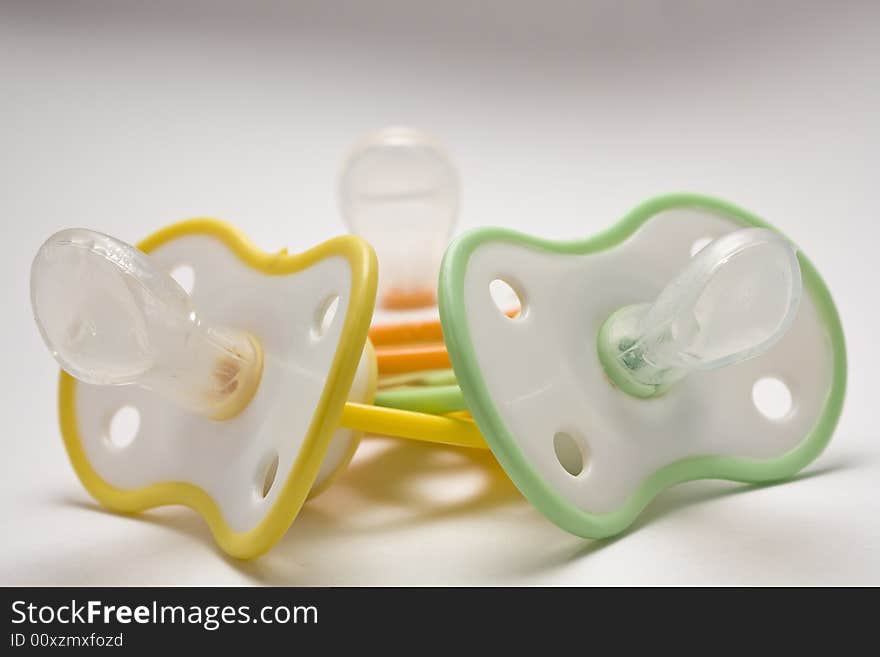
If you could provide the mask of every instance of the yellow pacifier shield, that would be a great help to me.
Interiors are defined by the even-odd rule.
[[[252,558],[273,547],[293,521],[317,478],[325,480],[348,461],[335,458],[330,472],[324,472],[321,465],[333,439],[347,399],[368,402],[376,385],[365,346],[376,294],[377,264],[371,246],[356,236],[337,237],[299,255],[263,253],[230,225],[211,219],[193,219],[162,229],[137,245],[160,267],[170,272],[185,265],[193,274],[192,301],[206,320],[243,331],[258,340],[263,360],[262,378],[245,409],[226,420],[211,419],[183,410],[150,391],[134,386],[98,386],[79,382],[62,371],[59,389],[60,420],[64,442],[75,471],[89,492],[101,503],[117,511],[133,512],[161,505],[183,504],[199,512],[207,521],[218,544],[226,553],[239,558]],[[110,428],[122,409],[139,417],[137,430],[122,440]],[[344,436],[347,445],[357,438]]]

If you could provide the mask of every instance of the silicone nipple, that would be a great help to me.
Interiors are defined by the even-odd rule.
[[[733,364],[762,354],[783,336],[794,319],[801,296],[801,275],[795,247],[778,233],[762,228],[745,228],[716,239],[699,251],[685,269],[664,288],[654,303],[627,306],[612,314],[600,331],[598,342],[599,354],[607,373],[618,387],[638,397],[654,397],[693,370],[709,370]]]
[[[376,251],[380,266],[379,301],[386,308],[397,309],[427,306],[435,303],[439,264],[457,216],[459,197],[458,177],[454,167],[442,148],[427,134],[413,128],[389,127],[372,135],[356,146],[343,165],[339,186],[339,197],[342,216],[349,229],[369,241]]]
[[[101,385],[140,385],[185,408],[215,419],[228,419],[246,407],[256,389],[262,370],[262,354],[257,340],[245,333],[203,322],[187,294],[170,275],[156,268],[147,255],[130,245],[106,235],[85,229],[69,229],[56,233],[41,246],[33,262],[31,272],[31,299],[35,319],[47,347],[65,371],[83,382]]]

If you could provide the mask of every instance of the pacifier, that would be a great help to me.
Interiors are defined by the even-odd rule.
[[[448,356],[456,380],[386,389],[385,402],[416,411],[449,412],[468,409],[502,467],[529,501],[557,525],[578,536],[600,538],[622,532],[661,489],[693,479],[716,478],[755,483],[787,479],[814,460],[828,443],[841,411],[845,391],[846,351],[838,313],[825,284],[809,260],[775,229],[741,208],[707,197],[681,194],[657,198],[638,207],[610,229],[582,242],[553,242],[499,228],[474,229],[454,239],[443,259],[438,286],[442,335],[434,323],[382,327],[404,353],[411,345],[424,354],[388,360],[386,371],[419,379],[415,371],[427,361],[438,368]]]
[[[221,549],[238,558],[252,558],[274,546],[295,518],[306,498],[325,488],[348,464],[364,431],[454,445],[485,446],[471,418],[422,414],[372,405],[377,385],[377,362],[367,336],[376,297],[377,259],[369,244],[352,235],[332,239],[302,254],[264,253],[229,225],[212,219],[195,219],[166,227],[134,247],[112,237],[85,229],[66,229],[50,237],[35,256],[30,276],[33,311],[44,341],[62,368],[59,389],[60,424],[69,459],[85,487],[99,502],[117,511],[133,512],[170,503],[190,506],[204,517]]]
[[[352,150],[343,165],[339,180],[339,201],[342,218],[351,232],[365,238],[376,250],[380,266],[378,289],[379,306],[391,310],[403,310],[436,305],[436,284],[440,262],[457,217],[459,198],[458,175],[446,152],[433,137],[418,129],[406,127],[388,127],[364,138]]]

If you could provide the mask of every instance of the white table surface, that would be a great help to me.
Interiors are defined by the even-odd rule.
[[[880,194],[880,4],[866,2],[674,3],[438,2],[417,9],[404,2],[357,3],[199,2],[114,3],[37,1],[0,3],[0,213],[6,250],[1,260],[3,371],[0,394],[5,426],[0,484],[0,584],[278,584],[305,585],[421,584],[880,584],[880,444],[873,396],[878,389],[878,217]],[[690,190],[723,196],[760,214],[794,238],[817,266],[835,296],[847,336],[850,361],[849,392],[842,420],[827,451],[791,483],[761,488],[719,481],[694,482],[666,491],[616,540],[596,542],[568,536],[528,506],[489,455],[369,439],[342,480],[306,507],[278,547],[249,564],[226,558],[215,548],[203,520],[185,508],[167,508],[125,518],[99,509],[73,475],[61,444],[56,415],[56,370],[32,322],[28,292],[29,261],[44,238],[64,226],[87,226],[133,241],[174,220],[207,214],[233,221],[265,249],[303,249],[343,231],[335,200],[335,176],[348,146],[365,133],[389,123],[410,123],[433,131],[453,153],[464,183],[460,228],[496,224],[555,238],[579,238],[603,229],[642,199],[667,191]]]

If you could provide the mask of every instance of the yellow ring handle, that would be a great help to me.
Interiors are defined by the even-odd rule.
[[[420,413],[391,408],[349,402],[345,404],[340,421],[341,426],[371,434],[383,435],[449,445],[482,449],[488,448],[475,422],[468,418]]]

